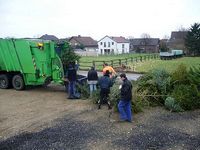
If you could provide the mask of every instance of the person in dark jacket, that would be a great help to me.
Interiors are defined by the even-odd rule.
[[[68,91],[69,97],[67,98],[71,99],[75,99],[76,98],[75,93],[76,95],[76,87],[75,89],[76,81],[77,73],[75,68],[74,63],[70,63],[68,67],[67,74],[67,78],[69,83],[68,86]]]
[[[100,100],[98,102],[98,109],[102,108],[101,107],[101,104],[105,101],[108,105],[108,109],[111,109],[110,102],[108,100],[108,95],[110,91],[110,87],[112,86],[112,82],[109,76],[109,71],[107,70],[105,74],[98,80],[98,83],[100,87]]]
[[[91,68],[88,72],[87,76],[88,82],[90,89],[90,96],[92,96],[92,92],[95,91],[96,91],[97,87],[96,89],[96,85],[98,81],[98,76],[97,72],[94,67],[91,67]]]
[[[120,88],[121,92],[121,96],[119,97],[121,97],[119,102],[118,107],[120,115],[120,120],[122,121],[126,121],[131,122],[132,120],[131,104],[132,94],[132,86],[131,82],[127,79],[126,74],[122,73],[120,76],[120,77],[123,82]]]

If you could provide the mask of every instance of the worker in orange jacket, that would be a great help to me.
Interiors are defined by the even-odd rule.
[[[103,75],[105,75],[106,71],[107,70],[108,70],[110,74],[110,78],[111,78],[116,75],[117,75],[117,74],[113,68],[106,63],[102,66],[104,67],[103,70]]]

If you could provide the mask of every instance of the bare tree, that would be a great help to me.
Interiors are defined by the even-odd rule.
[[[126,38],[131,39],[135,38],[133,37],[135,36],[129,36]]]
[[[147,39],[151,38],[149,34],[147,33],[142,33],[141,36],[141,38]]]
[[[181,26],[177,28],[177,31],[188,31],[188,29],[184,27],[182,26],[184,25],[179,25]]]
[[[150,41],[151,36],[147,33],[143,33],[141,36],[142,40],[142,43],[140,44],[144,45],[144,49],[146,53],[146,48]]]
[[[163,39],[169,39],[171,38],[167,35],[165,35],[164,34]]]

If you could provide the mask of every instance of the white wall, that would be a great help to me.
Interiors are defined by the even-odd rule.
[[[129,43],[117,43],[117,45],[118,53],[121,54],[123,53],[123,49],[125,54],[126,53],[129,53],[129,48],[130,44]],[[124,48],[122,48],[122,45],[124,44]]]
[[[90,47],[85,47],[85,50],[89,52],[94,52],[98,51],[98,48]]]
[[[114,54],[122,54],[123,50],[124,49],[124,53],[129,53],[129,43],[117,43],[113,40],[107,36],[105,37],[98,42],[98,54],[103,54],[103,55],[105,54],[104,51],[106,49],[110,49],[110,51],[111,53],[113,49],[114,50]],[[106,44],[105,48],[104,46],[104,41]],[[110,48],[108,45],[109,41],[110,43]],[[122,44],[124,44],[124,48],[123,47],[122,49]],[[114,43],[112,46],[112,42]],[[102,46],[101,44],[102,41]],[[102,53],[101,52],[102,49]]]
[[[113,48],[115,54],[116,51],[117,43],[108,37],[107,36],[105,37],[100,41],[98,43],[98,53],[101,54],[101,48],[102,50],[102,54],[104,54],[104,49],[110,49],[111,52]],[[105,48],[104,46],[104,41],[106,44]],[[108,42],[109,44],[110,42],[110,48],[109,46]],[[102,41],[102,46],[101,44]]]

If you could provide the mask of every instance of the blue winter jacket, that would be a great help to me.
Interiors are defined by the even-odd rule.
[[[110,89],[111,85],[112,87],[112,82],[110,78],[109,77],[109,76],[104,75],[103,77],[99,78],[98,83],[101,89]]]

